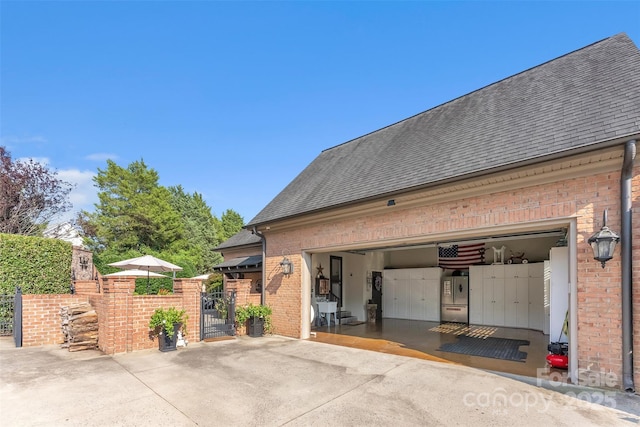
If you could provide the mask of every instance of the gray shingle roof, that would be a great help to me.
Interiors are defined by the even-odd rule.
[[[217,251],[221,251],[224,249],[233,248],[241,246],[254,245],[261,243],[261,239],[250,231],[245,229],[243,229],[213,249]]]
[[[402,121],[324,151],[260,212],[247,226],[255,225],[356,202],[379,196],[432,185],[437,183],[562,153],[568,150],[583,148],[640,131],[640,51],[625,34],[619,34],[500,81]]]
[[[255,256],[250,256],[234,258],[230,260],[221,263],[213,267],[213,271],[223,271],[232,269],[237,270],[256,268],[260,268],[262,264],[262,255],[253,255]]]

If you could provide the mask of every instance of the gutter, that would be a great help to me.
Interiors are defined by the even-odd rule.
[[[262,243],[262,275],[261,298],[261,305],[265,305],[265,299],[266,277],[266,267],[265,263],[266,259],[266,238],[262,233],[257,230],[256,226],[253,226],[251,232],[260,238]]]
[[[633,322],[632,309],[633,305],[632,296],[632,200],[632,187],[633,167],[636,154],[636,140],[630,140],[626,142],[621,173],[621,232],[621,259],[622,281],[622,375],[623,389],[628,392],[635,392],[633,372]]]

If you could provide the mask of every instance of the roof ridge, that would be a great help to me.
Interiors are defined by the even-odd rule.
[[[323,153],[329,151],[383,130],[390,128],[424,114],[454,102],[465,97],[501,83],[507,80],[541,67],[552,62],[586,49],[593,47],[595,45],[602,43],[611,39],[623,36],[628,38],[625,32],[618,33],[577,49],[566,53],[506,77],[459,96],[415,114],[411,116],[395,122],[388,125],[364,134],[323,150],[320,152]]]

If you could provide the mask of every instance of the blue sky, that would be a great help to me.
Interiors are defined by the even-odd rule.
[[[640,46],[640,1],[545,2],[331,1],[229,2],[207,1],[0,1],[0,145],[6,146],[14,159],[35,158],[77,186],[71,197],[75,210],[92,210],[97,199],[91,178],[111,159],[124,168],[140,158],[159,173],[161,186],[182,185],[186,191],[201,193],[216,216],[232,208],[248,222],[322,151],[416,114],[494,82],[623,31]]]

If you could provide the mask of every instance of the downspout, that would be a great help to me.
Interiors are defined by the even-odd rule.
[[[632,186],[633,167],[636,153],[635,139],[626,142],[621,176],[621,258],[622,280],[622,374],[623,389],[628,392],[635,392],[633,372],[633,345],[632,310],[633,306],[632,295]]]
[[[261,301],[261,305],[265,305],[265,299],[266,277],[266,263],[265,265],[266,257],[266,238],[262,233],[258,231],[255,225],[252,229],[252,233],[256,235],[261,239],[262,245],[262,272]]]

